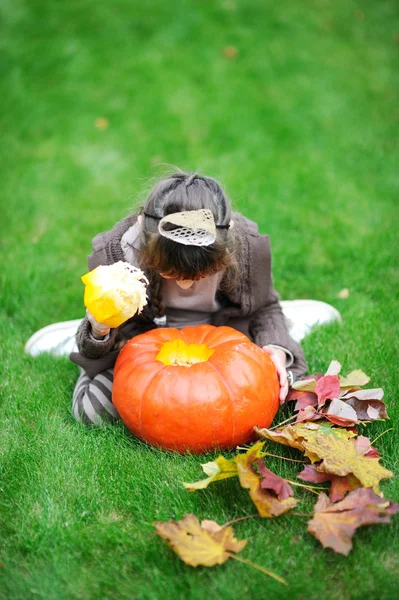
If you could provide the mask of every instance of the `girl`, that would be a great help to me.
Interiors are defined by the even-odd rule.
[[[119,415],[112,403],[113,368],[118,354],[123,345],[134,336],[160,326],[180,328],[205,323],[230,326],[244,333],[270,356],[276,367],[280,382],[280,403],[284,402],[293,379],[306,374],[307,366],[300,344],[290,336],[277,292],[273,288],[271,269],[270,236],[258,234],[258,226],[238,213],[232,213],[230,204],[224,192],[214,179],[196,174],[179,172],[166,177],[157,183],[150,193],[142,209],[117,223],[112,230],[98,235],[93,239],[93,252],[88,259],[89,270],[121,260],[141,268],[149,279],[148,304],[140,315],[136,315],[116,329],[111,329],[95,320],[89,312],[79,325],[76,336],[78,352],[71,352],[70,357],[82,370],[73,394],[72,412],[75,418],[85,423],[100,423],[104,420],[117,420]],[[324,303],[315,303],[331,309],[324,322],[339,318],[339,313]],[[31,344],[26,350],[34,355]]]

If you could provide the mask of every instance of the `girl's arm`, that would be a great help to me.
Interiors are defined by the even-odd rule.
[[[295,361],[289,367],[296,379],[302,376],[308,371],[308,366],[302,349],[299,343],[295,342],[290,336],[286,325],[286,321],[279,300],[279,295],[272,287],[266,304],[251,316],[249,325],[251,334],[256,344],[263,348],[267,346],[279,346],[291,352]]]

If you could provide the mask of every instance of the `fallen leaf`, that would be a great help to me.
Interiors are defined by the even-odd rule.
[[[206,463],[201,465],[203,470],[208,477],[205,479],[192,483],[183,483],[184,486],[191,491],[207,488],[209,484],[215,481],[237,476],[237,466],[234,459],[230,460],[220,455],[215,461]]]
[[[194,567],[199,565],[206,566],[212,566],[226,562],[231,556],[231,552],[239,553],[245,546],[248,540],[237,540],[234,536],[234,532],[232,527],[221,528],[216,522],[210,521],[206,521],[201,524],[195,515],[189,514],[179,521],[160,522],[154,523],[157,535],[164,539],[167,543],[174,551],[185,563]]]
[[[225,56],[227,58],[232,59],[236,58],[238,54],[238,50],[236,47],[232,46],[227,46],[223,48],[223,56]]]
[[[269,518],[282,515],[297,505],[298,500],[294,498],[287,498],[281,501],[274,495],[261,487],[261,476],[254,470],[254,463],[258,461],[261,457],[261,450],[265,442],[257,442],[249,451],[244,454],[237,455],[236,460],[238,471],[239,480],[242,487],[249,490],[249,494],[259,513],[262,517]]]
[[[302,410],[308,406],[317,406],[318,402],[317,395],[313,392],[296,390],[291,388],[288,396],[287,397],[286,402],[296,400],[294,411],[298,411]]]
[[[333,422],[340,425],[345,421],[345,426],[357,423],[358,419],[356,411],[349,405],[345,402],[335,397],[330,404],[326,412],[323,413],[327,418]],[[340,418],[338,423],[331,418],[332,416]]]
[[[336,297],[342,299],[347,299],[349,296],[349,290],[348,288],[344,288],[338,292]]]
[[[331,433],[317,433],[315,437],[310,437],[302,442],[305,449],[305,454],[309,457],[312,462],[322,461],[318,466],[318,470],[341,476],[345,476],[351,474],[357,478],[364,487],[372,487],[377,494],[380,493],[378,486],[382,479],[393,477],[393,473],[379,464],[379,459],[364,455],[356,446],[355,440],[337,436]],[[316,460],[313,459],[317,456]]]
[[[346,429],[341,429],[333,428],[332,424],[328,422],[318,423],[307,422],[303,423],[298,423],[294,425],[288,425],[280,429],[274,430],[269,430],[265,428],[261,429],[254,427],[255,431],[260,437],[298,449],[305,454],[314,462],[318,461],[318,455],[312,452],[304,446],[306,441],[312,439],[318,434],[323,434],[330,433],[334,437],[348,439],[356,436],[356,434]]]
[[[344,500],[337,503],[331,503],[326,494],[321,493],[314,509],[314,516],[308,524],[308,531],[321,542],[324,547],[328,547],[339,553],[347,556],[352,548],[352,538],[357,528],[361,526],[380,523],[390,523],[390,516],[399,511],[399,505],[388,500],[383,500],[370,489],[360,488],[350,493]]]
[[[345,377],[339,377],[340,381],[340,385],[341,389],[361,386],[365,385],[369,383],[370,379],[365,373],[360,370],[355,370],[350,373]]]
[[[329,498],[333,502],[343,499],[346,493],[354,490],[362,486],[358,479],[352,475],[343,476],[343,477],[328,473],[318,471],[317,465],[305,465],[304,469],[298,476],[298,478],[311,483],[320,483],[331,482]]]
[[[361,435],[357,437],[355,442],[357,454],[367,456],[373,458],[380,458],[380,454],[378,450],[372,446],[370,439]]]
[[[338,375],[326,375],[318,380],[315,388],[315,392],[318,398],[318,405],[320,409],[324,405],[326,400],[329,399],[331,400],[338,397],[340,393],[340,381]]]
[[[332,360],[325,374],[325,376],[332,375],[337,375],[340,373],[341,369],[342,368],[340,363],[336,360]]]
[[[317,412],[315,407],[310,405],[300,409],[297,415],[295,422],[296,423],[307,421],[318,420],[324,418],[322,417],[324,416]]]
[[[283,478],[277,475],[267,468],[264,463],[263,459],[260,459],[257,463],[257,468],[262,478],[261,483],[262,488],[267,490],[271,490],[275,492],[279,500],[283,500],[289,497],[295,495],[291,487],[287,481]]]
[[[95,127],[98,129],[103,130],[108,128],[109,124],[109,120],[103,117],[100,117],[96,119],[95,123]]]
[[[321,471],[317,471],[317,465],[312,464],[308,465],[305,465],[303,470],[298,474],[298,478],[311,483],[324,483],[330,481],[334,475]]]
[[[384,419],[389,418],[387,412],[385,403],[382,400],[384,393],[383,388],[377,388],[375,389],[351,390],[346,391],[340,395],[340,399],[344,401],[355,410],[356,413],[359,420],[367,420]]]
[[[294,390],[310,392],[315,392],[315,389],[317,382],[316,378],[311,377],[313,378],[299,380],[295,381],[292,385],[292,389]]]

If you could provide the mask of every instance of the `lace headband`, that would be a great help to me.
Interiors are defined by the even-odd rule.
[[[215,242],[216,238],[216,229],[228,229],[230,225],[216,225],[213,214],[209,209],[199,209],[201,210],[184,211],[167,215],[162,218],[145,212],[143,214],[147,217],[159,220],[158,230],[161,235],[178,243],[186,245],[203,246],[208,246]],[[168,225],[177,226],[173,228],[168,228]]]

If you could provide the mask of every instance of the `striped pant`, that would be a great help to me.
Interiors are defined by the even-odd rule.
[[[100,425],[107,421],[114,422],[120,419],[119,415],[112,402],[113,369],[109,369],[97,375],[92,379],[84,372],[79,376],[73,393],[72,408],[72,413],[76,420],[86,424],[93,424]]]

